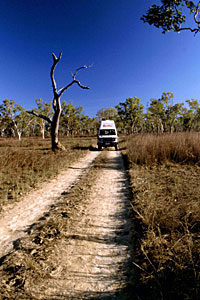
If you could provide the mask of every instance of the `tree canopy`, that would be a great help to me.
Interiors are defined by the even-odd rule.
[[[141,18],[143,21],[155,26],[155,27],[163,29],[163,33],[165,33],[172,30],[176,32],[179,32],[183,30],[188,30],[197,34],[200,30],[200,20],[199,15],[200,1],[197,2],[188,0],[162,0],[160,5],[153,4],[148,10]],[[193,20],[193,24],[191,24],[191,16]]]

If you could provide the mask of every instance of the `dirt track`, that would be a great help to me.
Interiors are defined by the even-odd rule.
[[[131,253],[132,231],[131,227],[128,188],[128,183],[120,152],[109,151],[107,163],[99,173],[97,181],[93,187],[89,196],[82,205],[80,210],[74,215],[74,219],[70,220],[71,225],[65,234],[65,238],[57,241],[53,250],[43,264],[44,269],[48,269],[51,264],[55,265],[48,277],[42,278],[42,280],[25,285],[26,294],[31,295],[31,299],[43,299],[47,300],[64,299],[130,299],[125,292],[129,277],[128,266],[130,265]],[[99,154],[95,152],[89,155],[93,158]],[[22,227],[20,227],[20,236],[22,233]]]
[[[41,188],[32,192],[28,194],[19,202],[13,205],[7,206],[0,216],[0,257],[11,251],[14,243],[12,242],[25,235],[24,231],[49,209],[50,205],[58,200],[61,195],[63,191],[67,191],[78,180],[82,173],[87,171],[90,165],[94,159],[98,156],[99,152],[92,151],[88,153],[86,157],[82,158],[79,162],[70,167],[66,170],[62,172],[52,180],[46,183],[42,184]]]

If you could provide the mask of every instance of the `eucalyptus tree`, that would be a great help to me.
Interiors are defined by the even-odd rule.
[[[82,130],[81,129],[82,125],[81,122],[83,107],[81,106],[75,107],[72,102],[71,100],[69,104],[67,104],[63,99],[62,103],[61,107],[62,107],[61,120],[60,124],[61,126],[61,131],[63,135],[72,135],[77,133]]]
[[[32,121],[32,119],[27,113],[23,107],[17,104],[16,104],[14,100],[4,99],[2,104],[0,105],[0,109],[2,129],[0,129],[4,132],[7,132],[7,135],[11,135],[15,136],[17,135],[19,140],[21,140],[22,133],[24,133],[25,132]]]
[[[181,108],[183,107],[183,103],[179,103],[173,104],[173,100],[174,94],[170,92],[165,93],[165,91],[159,99],[152,99],[148,108],[148,120],[151,120],[152,124],[153,129],[154,127],[154,132],[157,131],[157,133],[169,132],[173,132],[175,128],[175,123],[181,112]]]
[[[183,110],[183,107],[184,103],[177,103],[173,105],[169,105],[166,111],[166,116],[167,120],[166,125],[167,123],[167,131],[171,132],[169,133],[174,133],[172,132],[177,131],[177,125],[179,125],[179,120]]]
[[[118,114],[118,118],[117,123],[121,125],[122,128],[126,129],[129,134],[137,132],[141,130],[141,125],[143,116],[143,112],[144,106],[140,103],[141,99],[136,97],[128,97],[125,102],[120,102],[116,107],[117,112]]]
[[[192,100],[186,100],[186,102],[189,107],[184,107],[182,110],[181,114],[181,118],[182,130],[187,131],[196,130],[194,131],[199,131],[200,129],[200,106],[199,101],[195,99],[190,99]]]
[[[40,98],[38,99],[36,99],[37,108],[33,109],[34,114],[38,115],[42,115],[50,119],[52,119],[51,118],[53,114],[51,108],[51,103],[43,102],[44,101]],[[44,118],[36,118],[38,119],[37,124],[38,125],[40,129],[40,133],[41,133],[43,140],[45,137],[45,126],[47,122]]]
[[[87,116],[83,115],[82,114],[81,119],[82,133],[88,135],[96,135],[98,130],[99,124],[99,123],[96,118],[91,118]]]
[[[195,34],[197,34],[200,30],[200,20],[199,15],[200,1],[180,0],[161,0],[159,5],[155,4],[150,7],[147,12],[143,15],[141,19],[145,22],[150,23],[148,24],[153,25],[158,28],[162,28],[164,34],[168,31],[180,32],[187,30]]]
[[[154,130],[155,131],[158,133],[163,133],[164,131],[164,125],[165,117],[164,106],[160,99],[151,99],[150,105],[148,109],[148,110],[150,113],[149,118],[150,116],[151,120]]]
[[[97,121],[99,121],[99,122],[103,119],[107,120],[112,119],[110,120],[115,120],[116,116],[117,116],[117,112],[116,108],[110,107],[108,108],[102,108],[98,111],[96,115],[97,115]]]
[[[60,150],[65,150],[65,147],[60,143],[58,138],[59,124],[62,110],[61,103],[61,97],[65,91],[71,87],[72,85],[77,84],[80,88],[85,89],[89,89],[89,87],[82,85],[80,81],[75,78],[80,70],[88,68],[92,66],[87,66],[85,65],[77,69],[76,69],[75,73],[71,73],[72,79],[72,81],[64,87],[57,90],[56,81],[55,82],[54,72],[57,65],[61,59],[62,55],[62,53],[61,52],[59,56],[58,59],[54,53],[52,53],[53,61],[52,68],[51,66],[50,76],[52,84],[53,92],[53,100],[52,102],[53,114],[52,118],[36,112],[33,110],[28,112],[32,114],[47,121],[50,125],[51,131],[51,137],[52,149],[53,151]]]
[[[186,101],[188,104],[190,108],[190,110],[192,110],[193,126],[192,130],[193,129],[199,131],[200,129],[200,104],[198,100],[196,99],[192,99],[190,100],[186,100]]]

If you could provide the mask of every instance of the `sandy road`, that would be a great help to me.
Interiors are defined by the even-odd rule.
[[[0,257],[6,254],[12,249],[13,245],[13,241],[25,235],[25,229],[32,224],[49,209],[50,205],[58,201],[63,191],[67,191],[78,179],[82,173],[88,170],[90,165],[97,156],[98,156],[99,152],[92,151],[94,152],[90,152],[78,162],[66,170],[62,172],[52,180],[42,185],[40,189],[34,191],[25,196],[21,201],[11,206],[7,206],[0,216]]]
[[[55,299],[131,299],[124,295],[129,275],[128,268],[130,264],[131,255],[132,231],[131,227],[129,195],[127,187],[128,183],[120,152],[109,151],[107,163],[100,173],[96,183],[93,187],[90,195],[82,207],[82,211],[75,221],[76,226],[69,226],[70,231],[66,233],[66,238],[58,241],[55,248],[45,263],[46,268],[54,261],[55,267],[48,277],[41,281],[27,287],[28,293],[36,299],[44,299],[46,300]]]

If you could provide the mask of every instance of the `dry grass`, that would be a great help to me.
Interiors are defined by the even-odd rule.
[[[160,164],[168,162],[185,163],[189,164],[200,163],[200,133],[178,133],[176,134],[155,135],[151,134],[137,135],[133,137],[129,137],[127,147],[130,162],[142,165]]]
[[[60,200],[50,211],[28,230],[28,236],[20,240],[15,242],[15,250],[0,261],[0,299],[7,300],[13,299],[20,300],[30,300],[47,299],[44,295],[38,294],[36,298],[33,294],[37,294],[36,286],[37,288],[37,281],[45,279],[51,280],[52,273],[58,269],[59,260],[55,255],[55,247],[62,239],[66,239],[71,226],[76,226],[76,222],[80,217],[81,211],[84,207],[83,203],[87,199],[87,195],[90,191],[91,186],[94,184],[100,170],[106,159],[106,151],[100,154],[87,174],[82,177],[76,186],[75,186],[67,193],[64,192]],[[62,277],[64,275],[60,274],[58,275]],[[35,291],[32,292],[33,286]]]
[[[91,138],[84,138],[80,139],[76,138],[66,138],[61,140],[68,151],[65,152],[52,153],[51,148],[50,139],[43,140],[39,138],[23,139],[20,143],[17,139],[0,139],[0,211],[2,206],[15,201],[23,194],[31,188],[34,188],[45,180],[58,173],[63,168],[74,162],[79,158],[84,155],[85,151],[89,150],[93,141]]]
[[[132,205],[135,215],[136,233],[135,231],[136,251],[136,255],[134,264],[138,271],[138,284],[137,295],[138,299],[152,300],[153,299],[166,299],[170,300],[175,299],[200,299],[200,210],[199,203],[200,187],[199,183],[200,175],[200,135],[195,133],[187,134],[180,134],[161,136],[149,136],[139,135],[133,138],[129,138],[127,144],[127,153],[130,166],[130,174],[133,193],[133,198]]]

